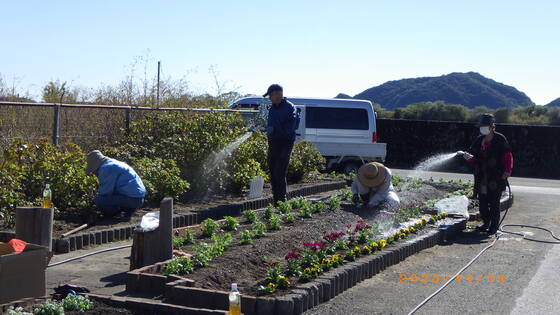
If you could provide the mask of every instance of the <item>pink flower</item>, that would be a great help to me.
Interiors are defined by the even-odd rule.
[[[320,249],[323,249],[327,247],[326,243],[322,242],[316,242],[312,243],[304,243],[304,246],[309,247],[310,250],[315,252],[316,251]]]
[[[301,258],[301,254],[298,253],[296,248],[292,248],[290,252],[285,255],[285,260],[296,259],[296,260],[300,258]]]

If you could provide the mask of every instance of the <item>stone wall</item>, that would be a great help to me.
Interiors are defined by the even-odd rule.
[[[473,123],[378,119],[377,123],[378,141],[388,143],[386,164],[390,167],[411,168],[424,159],[436,154],[468,149],[473,140],[479,135],[478,128]],[[504,134],[511,144],[514,157],[514,176],[546,178],[560,178],[560,127],[544,126],[509,125],[497,125],[497,131]],[[449,171],[470,172],[470,164],[460,158],[455,158],[440,171]]]

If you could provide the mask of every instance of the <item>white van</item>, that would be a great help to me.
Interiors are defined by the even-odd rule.
[[[288,98],[296,107],[300,116],[300,122],[296,134],[296,140],[305,140],[313,143],[326,159],[328,170],[338,170],[346,173],[355,172],[364,163],[372,161],[379,161],[384,162],[386,157],[386,143],[377,143],[376,116],[372,104],[369,100],[341,99],[297,98]],[[271,103],[268,98],[254,97],[247,97],[238,100],[230,105],[230,109],[251,110],[260,110],[265,116]],[[261,104],[266,105],[266,111],[262,109]]]

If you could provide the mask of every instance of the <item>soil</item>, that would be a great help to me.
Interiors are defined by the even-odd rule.
[[[153,314],[157,314],[153,312],[140,312],[134,311],[124,308],[122,308],[98,301],[94,301],[94,308],[86,312],[82,313],[75,311],[65,311],[65,315],[80,315],[84,314],[89,315],[97,315],[116,314],[125,315],[140,314],[144,315]]]
[[[284,255],[290,251],[294,246],[301,247],[302,242],[313,242],[319,239],[326,233],[345,230],[347,225],[354,223],[360,219],[358,215],[343,211],[335,211],[333,212],[326,212],[322,215],[317,215],[309,219],[299,219],[292,224],[283,224],[280,231],[269,233],[263,238],[253,240],[253,244],[247,245],[240,245],[235,237],[231,246],[231,250],[225,251],[223,255],[213,260],[208,267],[199,269],[187,277],[196,281],[195,287],[228,291],[232,283],[237,283],[241,293],[253,295],[257,294],[257,283],[265,277],[267,262],[284,262]]]
[[[135,225],[139,224],[143,215],[149,212],[159,210],[159,204],[149,204],[134,213],[131,218],[116,217],[114,218],[104,218],[95,214],[94,209],[91,216],[74,213],[69,213],[62,217],[55,219],[53,223],[53,237],[58,238],[63,234],[86,223],[95,222],[95,224],[75,233],[82,233],[88,231],[92,231],[105,229],[113,227]],[[186,202],[178,202],[174,203],[174,214],[186,213],[193,210],[206,209],[222,205],[242,202],[248,200],[245,195],[224,194],[222,195],[215,195],[205,198],[192,195],[185,196]],[[328,183],[339,180],[319,177],[315,177],[306,180],[301,183],[288,185],[288,190],[293,190],[313,185],[324,183]],[[271,189],[269,184],[266,184],[263,193],[263,197],[271,196]]]
[[[298,219],[294,224],[283,224],[280,231],[270,232],[263,238],[253,240],[253,245],[239,245],[235,236],[233,242],[223,255],[214,259],[208,267],[198,269],[192,274],[185,276],[196,281],[194,286],[209,289],[228,291],[232,283],[237,283],[241,293],[254,296],[258,293],[256,289],[261,281],[265,278],[267,263],[274,262],[284,262],[284,255],[294,247],[302,248],[303,242],[313,242],[318,240],[326,233],[338,231],[345,231],[348,224],[352,224],[363,217],[371,218],[380,213],[381,209],[373,209],[366,213],[354,213],[343,211],[325,212],[310,219]],[[420,188],[401,193],[402,204],[425,202],[432,199],[440,198],[449,192],[459,190],[457,186],[446,184],[425,183]],[[237,233],[250,227],[247,225],[242,225]],[[191,246],[184,247],[184,251],[192,253]],[[283,294],[281,290],[275,294]],[[292,283],[298,279],[291,279]]]

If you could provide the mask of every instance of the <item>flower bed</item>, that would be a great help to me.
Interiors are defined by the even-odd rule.
[[[294,200],[275,209],[269,209],[258,216],[267,227],[265,237],[251,238],[252,244],[243,241],[247,233],[255,234],[255,225],[245,221],[255,217],[249,214],[239,220],[240,226],[225,237],[232,242],[223,247],[221,241],[204,239],[197,233],[199,245],[187,245],[181,249],[192,254],[192,258],[183,258],[179,261],[161,263],[130,272],[127,278],[127,290],[140,292],[157,287],[159,292],[168,292],[166,298],[191,307],[209,307],[194,302],[195,298],[180,302],[173,294],[204,295],[206,291],[223,296],[232,282],[236,282],[247,303],[283,299],[311,283],[328,282],[324,278],[367,261],[368,267],[361,271],[365,275],[373,275],[375,269],[395,262],[392,252],[404,246],[402,255],[410,254],[424,246],[433,246],[441,235],[434,223],[441,222],[443,216],[424,215],[424,221],[416,214],[419,209],[402,211],[404,215],[417,215],[415,222],[408,222],[400,228],[382,233],[374,222],[369,224],[353,213],[339,210],[340,198],[331,198],[325,203],[307,204],[302,200]],[[205,265],[200,264],[200,253],[215,253]],[[277,217],[283,222],[279,231],[271,224]],[[444,222],[450,226],[463,221],[446,218]],[[201,251],[201,242],[206,242],[209,247]],[[381,256],[393,257],[379,263]],[[181,277],[166,275],[174,272],[179,273]],[[395,225],[402,219],[395,216]],[[177,269],[176,263],[187,267]],[[293,224],[288,218],[296,216]],[[221,298],[215,297],[223,308]],[[408,246],[416,242],[421,245]],[[455,190],[463,188],[456,185]],[[328,287],[334,291],[336,287]],[[347,191],[344,196],[349,197]]]

